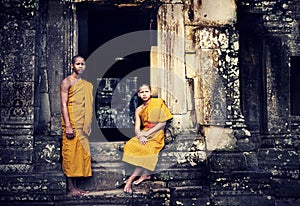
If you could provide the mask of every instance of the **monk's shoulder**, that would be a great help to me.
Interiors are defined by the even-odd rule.
[[[143,107],[143,105],[138,106],[135,110],[135,113],[138,114],[140,113]]]
[[[93,88],[93,84],[90,82],[86,80],[82,80],[86,85],[92,88]]]
[[[151,100],[153,103],[160,104],[164,103],[164,100],[161,98],[152,98]]]
[[[71,87],[73,83],[71,78],[72,77],[68,76],[62,80],[61,83],[61,88],[67,89]]]

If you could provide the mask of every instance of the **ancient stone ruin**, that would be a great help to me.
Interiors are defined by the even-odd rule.
[[[260,206],[265,205],[300,205],[299,178],[300,77],[300,37],[299,33],[300,15],[300,0],[294,0],[128,0],[38,0],[16,1],[0,0],[0,40],[1,44],[0,59],[0,115],[1,137],[0,192],[0,205],[51,205],[226,205]],[[90,139],[93,169],[93,177],[81,180],[81,186],[91,191],[88,195],[76,198],[66,196],[66,180],[61,168],[61,128],[60,81],[71,72],[69,66],[72,56],[79,53],[86,57],[88,69],[85,78],[94,84],[95,109],[92,135]],[[174,115],[171,132],[177,136],[160,153],[160,159],[152,180],[134,188],[133,197],[123,194],[122,185],[127,172],[121,160],[124,143],[133,135],[132,112],[130,103],[136,89],[143,82],[152,84],[156,96],[164,99]]]

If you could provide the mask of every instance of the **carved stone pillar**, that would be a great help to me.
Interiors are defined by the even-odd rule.
[[[152,48],[151,65],[151,84],[157,86],[158,95],[167,101],[169,107],[174,114],[175,124],[182,132],[195,132],[197,129],[196,125],[199,125],[198,131],[204,135],[206,140],[202,149],[206,150],[207,155],[216,150],[221,151],[249,151],[254,149],[254,145],[249,144],[249,138],[251,135],[244,123],[244,118],[241,112],[238,58],[239,46],[238,32],[235,27],[236,17],[236,7],[235,2],[230,0],[212,2],[207,0],[202,2],[188,1],[183,4],[163,4],[158,11],[158,46]]]
[[[35,36],[36,38],[35,23],[36,8],[33,2],[30,7],[23,4],[8,3],[1,6],[1,26],[2,30],[0,31],[1,41],[0,61],[1,65],[0,88],[1,93],[0,100],[0,115],[1,157],[1,173],[14,171],[19,172],[27,172],[32,169],[31,165],[33,161],[33,141],[34,109],[34,85],[35,51],[36,47]]]
[[[39,35],[37,39],[40,44],[37,51],[40,55],[37,62],[36,71],[36,89],[35,98],[36,106],[35,153],[35,159],[36,163],[35,167],[36,171],[45,171],[45,170],[62,173],[60,166],[61,126],[61,115],[60,92],[60,83],[65,76],[69,74],[70,70],[69,65],[72,57],[75,53],[77,42],[74,42],[76,29],[74,20],[75,10],[71,2],[65,1],[50,1],[46,2],[42,2],[39,6],[40,11],[39,18],[40,23],[37,27],[39,31]]]
[[[151,71],[151,84],[158,88],[158,96],[162,98],[166,101],[174,116],[174,124],[183,131],[188,130],[193,130],[195,127],[195,116],[192,104],[192,97],[190,91],[188,94],[189,88],[189,82],[186,78],[185,63],[185,44],[184,33],[183,4],[163,4],[158,11],[158,46],[152,50],[153,56],[156,60],[152,60]]]

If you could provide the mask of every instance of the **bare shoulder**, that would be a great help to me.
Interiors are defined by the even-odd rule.
[[[68,76],[62,80],[61,83],[61,89],[69,89],[71,87],[72,83],[71,77],[69,76]]]
[[[139,106],[138,106],[135,111],[136,114],[139,114],[142,109],[144,105],[143,104]]]

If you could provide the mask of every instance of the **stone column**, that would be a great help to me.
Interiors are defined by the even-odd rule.
[[[0,58],[1,66],[0,87],[1,91],[0,102],[0,117],[1,155],[1,173],[10,172],[17,172],[26,173],[32,169],[33,155],[34,101],[34,85],[35,51],[36,47],[35,38],[36,37],[35,24],[36,7],[33,3],[29,6],[24,4],[7,3],[2,5],[0,16],[1,20],[0,27],[1,45]]]
[[[239,147],[243,151],[248,151],[253,149],[254,147],[248,145],[250,134],[246,128],[240,106],[239,74],[238,59],[239,44],[238,33],[235,27],[236,20],[236,5],[234,1],[230,0],[223,1],[219,0],[214,2],[207,0],[201,2],[187,1],[183,4],[163,4],[158,11],[158,46],[152,49],[151,72],[151,83],[157,86],[158,95],[166,100],[170,108],[174,115],[175,123],[181,132],[195,132],[199,124],[198,132],[202,132],[206,139],[204,148],[210,155],[214,150],[223,151],[236,151]]]
[[[158,54],[151,57],[156,57],[157,61],[151,61],[156,64],[151,66],[151,83],[158,88],[158,96],[164,99],[167,103],[174,116],[174,122],[176,126],[182,130],[180,131],[190,130],[195,128],[195,115],[193,114],[191,102],[191,96],[187,94],[189,87],[189,83],[186,78],[184,49],[185,45],[184,32],[183,4],[163,4],[158,11],[158,45],[155,52]]]

